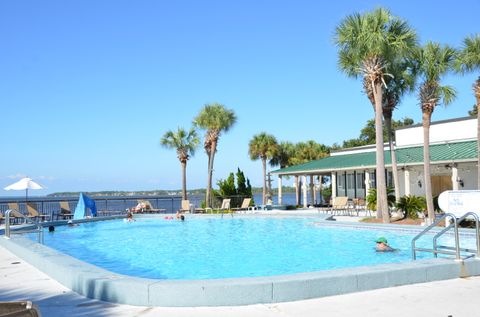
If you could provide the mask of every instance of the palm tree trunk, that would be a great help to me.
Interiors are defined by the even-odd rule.
[[[182,173],[182,198],[183,200],[187,200],[186,182],[186,169],[187,163],[186,161],[182,161],[181,163]]]
[[[208,178],[207,189],[206,202],[206,206],[208,207],[212,207],[212,199],[213,201],[212,192],[212,184],[213,176],[214,158],[216,151],[216,147],[217,143],[215,139],[211,144],[210,157],[209,155]]]
[[[209,151],[208,155],[208,159],[207,176],[207,185],[206,190],[205,205],[208,209],[209,208],[211,207],[210,202],[211,191],[210,193],[211,176],[212,174],[210,173],[211,167],[211,157],[212,155]]]
[[[480,76],[476,81],[473,87],[476,99],[477,117],[477,169],[477,188],[480,189],[480,122],[479,118],[480,108]]]
[[[423,111],[422,116],[423,131],[424,145],[423,153],[424,157],[424,177],[425,175],[424,183],[428,215],[428,223],[432,223],[434,219],[434,209],[433,202],[431,181],[430,164],[429,136],[430,123],[432,112],[430,111]]]
[[[393,144],[392,118],[392,113],[387,113],[385,115],[385,125],[387,129],[388,139],[391,158],[392,173],[393,177],[396,203],[397,202],[398,202],[400,198],[400,189],[398,177],[398,171],[397,166],[396,155],[395,150]]]
[[[214,163],[214,159],[216,151],[216,144],[218,144],[214,141],[213,143],[212,141],[212,150],[210,163],[209,172],[209,177],[208,186],[210,194],[209,196],[210,198],[210,202],[209,200],[210,205],[213,205],[212,185],[213,177]]]
[[[385,173],[384,152],[383,127],[382,120],[383,115],[382,98],[382,82],[377,80],[377,82],[372,82],[372,86],[374,87],[375,107],[376,149],[376,175],[377,197],[377,219],[383,219],[383,223],[389,223],[390,219],[388,207]]]
[[[263,157],[260,159],[262,160],[263,174],[263,187],[262,200],[262,204],[265,205],[266,203],[266,185],[267,187],[266,180],[266,159],[267,158]]]

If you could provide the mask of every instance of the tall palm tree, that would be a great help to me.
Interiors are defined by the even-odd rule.
[[[456,93],[453,87],[449,86],[442,86],[440,82],[442,76],[446,74],[452,70],[456,54],[456,50],[448,46],[443,46],[434,42],[428,42],[425,46],[415,50],[412,57],[417,64],[418,73],[422,81],[419,88],[419,99],[422,112],[422,116],[424,147],[423,151],[424,157],[424,185],[426,196],[428,215],[428,221],[433,223],[434,215],[434,209],[431,184],[430,167],[429,133],[432,114],[436,106],[443,102],[444,105],[448,105],[455,97]]]
[[[292,160],[295,154],[295,146],[293,143],[284,141],[279,143],[276,152],[270,160],[269,162],[270,166],[279,166],[280,168],[284,168],[293,165]],[[298,204],[299,199],[298,195],[298,191],[296,191],[296,204]],[[295,176],[295,183],[298,187],[298,176]]]
[[[405,21],[393,16],[388,10],[380,8],[362,15],[356,13],[346,17],[336,28],[335,42],[339,49],[339,66],[348,76],[356,78],[362,75],[364,88],[371,89],[374,103],[376,138],[376,166],[377,188],[377,217],[382,218],[384,222],[389,222],[389,214],[387,198],[385,171],[382,116],[383,112],[383,96],[385,84],[384,77],[388,75],[388,65],[395,57],[403,55],[417,44],[416,34]]]
[[[456,69],[463,73],[476,71],[480,71],[480,34],[476,34],[471,36],[464,39],[462,48],[459,53],[456,62]],[[477,120],[477,144],[478,152],[477,156],[478,160],[477,169],[477,188],[480,188],[480,120],[478,120],[478,113],[480,109],[480,75],[473,85],[473,89],[476,100]]]
[[[266,176],[266,166],[267,160],[271,159],[275,156],[278,146],[276,138],[272,135],[263,132],[253,136],[253,137],[249,143],[249,154],[251,159],[254,160],[260,159],[262,161],[263,179],[263,188],[262,203],[266,204],[267,189]]]
[[[206,206],[211,207],[211,199],[214,159],[219,139],[222,132],[228,132],[232,126],[236,123],[237,118],[233,110],[227,109],[224,105],[217,103],[210,104],[206,104],[194,119],[194,125],[207,131],[206,132],[204,143],[204,149],[208,156],[208,175],[206,195]]]
[[[284,168],[292,165],[291,160],[294,155],[295,151],[295,146],[292,142],[283,142],[279,143],[277,147],[277,150],[269,162],[270,166],[278,166],[283,169]]]
[[[413,91],[415,87],[415,81],[416,71],[413,64],[407,59],[401,58],[390,63],[389,72],[392,75],[386,77],[386,87],[383,100],[383,112],[384,124],[386,128],[388,141],[390,152],[395,195],[396,202],[400,200],[400,189],[398,175],[396,156],[393,141],[394,134],[392,122],[393,112],[395,110],[404,94]]]
[[[199,139],[196,132],[194,128],[191,128],[188,132],[182,128],[179,127],[176,132],[170,130],[166,132],[160,141],[161,145],[167,148],[175,149],[177,153],[177,156],[181,164],[182,174],[182,199],[187,200],[186,181],[186,170],[187,162],[195,153],[195,151],[199,143]]]

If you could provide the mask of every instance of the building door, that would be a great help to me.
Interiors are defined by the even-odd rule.
[[[447,190],[452,190],[453,187],[452,184],[451,176],[447,175],[448,176],[433,176],[431,177],[432,185],[432,193],[433,197],[437,196],[441,193]]]

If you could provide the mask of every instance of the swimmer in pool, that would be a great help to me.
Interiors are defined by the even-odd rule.
[[[133,214],[132,212],[128,212],[127,215],[126,221],[128,222],[132,222],[137,221],[133,218]]]
[[[375,248],[377,252],[390,252],[395,251],[397,250],[393,248],[388,245],[388,242],[386,238],[382,237],[381,237],[376,240],[376,246]]]

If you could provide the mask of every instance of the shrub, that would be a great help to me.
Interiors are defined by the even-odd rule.
[[[426,199],[422,196],[408,195],[400,198],[399,202],[396,205],[396,207],[404,212],[406,216],[412,219],[417,219],[418,217],[418,212],[423,212],[426,208]]]
[[[376,188],[370,188],[368,192],[368,194],[366,198],[367,202],[367,208],[370,210],[377,210],[377,192]],[[388,206],[390,207],[394,206],[395,202],[394,188],[389,187],[388,189],[387,187],[387,196]]]
[[[329,204],[329,200],[331,199],[332,193],[332,189],[331,184],[330,186],[322,188],[322,195],[323,201],[327,204]]]

